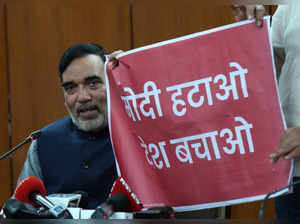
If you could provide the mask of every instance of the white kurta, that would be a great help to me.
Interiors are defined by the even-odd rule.
[[[287,127],[293,127],[300,126],[300,4],[287,4],[285,5],[280,5],[276,11],[272,19],[272,37],[273,47],[278,48],[283,48],[285,53],[285,59],[281,71],[279,82],[279,90],[280,100],[286,120]],[[294,176],[300,176],[300,158],[295,160],[295,169]]]

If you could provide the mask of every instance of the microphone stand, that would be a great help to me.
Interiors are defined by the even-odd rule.
[[[287,188],[289,188],[298,184],[299,182],[300,184],[300,180],[296,181],[290,184],[285,186],[278,189],[276,189],[268,193],[265,197],[262,203],[261,202],[261,206],[259,212],[259,217],[258,217],[260,221],[264,220],[264,210],[265,204],[267,200],[270,196]]]
[[[41,133],[41,131],[39,130],[36,131],[30,134],[30,136],[28,137],[22,142],[16,146],[14,147],[9,151],[5,153],[1,156],[0,155],[0,160],[1,160],[5,158],[11,154],[22,146],[40,137]]]

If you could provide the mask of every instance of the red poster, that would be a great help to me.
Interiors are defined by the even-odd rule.
[[[168,205],[180,211],[215,207],[262,199],[268,192],[288,184],[291,166],[289,162],[281,160],[275,164],[269,163],[269,154],[275,151],[285,128],[281,109],[279,103],[274,70],[269,32],[269,20],[265,19],[263,29],[250,22],[242,22],[128,51],[119,56],[119,66],[110,71],[107,67],[107,84],[109,100],[109,117],[111,137],[119,169],[119,175],[123,177],[145,207]]]

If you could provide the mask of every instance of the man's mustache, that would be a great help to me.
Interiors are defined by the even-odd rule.
[[[77,114],[79,114],[86,111],[91,110],[96,110],[100,111],[100,110],[96,104],[86,104],[78,106],[78,108],[76,110]]]

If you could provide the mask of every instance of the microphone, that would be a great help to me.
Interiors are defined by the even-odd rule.
[[[125,194],[121,193],[117,193],[109,197],[106,201],[96,208],[94,213],[91,215],[90,219],[125,219],[123,218],[130,219],[168,219],[175,218],[175,214],[172,207],[153,207],[148,209],[135,212],[128,212],[130,208],[130,199]]]
[[[133,219],[171,219],[175,218],[175,213],[172,207],[168,206],[164,207],[153,207],[146,210],[144,210],[133,213]]]
[[[42,134],[41,130],[37,130],[37,131],[32,132],[25,140],[13,148],[9,151],[5,153],[1,156],[0,155],[0,160],[1,160],[5,158],[11,154],[19,148],[25,144],[26,144],[33,141],[33,140],[38,139],[41,135]]]
[[[17,187],[14,194],[14,197],[18,200],[22,202],[27,203],[36,207],[42,206],[48,210],[51,216],[55,218],[72,218],[70,214],[67,210],[67,208],[60,205],[56,205],[54,204],[45,197],[46,195],[46,190],[44,185],[41,180],[35,177],[31,176],[30,176],[26,178],[17,186]]]
[[[46,213],[38,212],[36,208],[28,204],[26,204],[17,200],[18,199],[10,198],[5,202],[1,211],[0,215],[2,219],[34,219],[49,218]]]
[[[78,206],[80,208],[87,209],[88,207],[89,200],[87,192],[83,191],[76,191],[72,194],[79,194],[81,195],[80,200]]]
[[[114,212],[124,212],[129,210],[130,206],[130,201],[128,197],[125,194],[121,193],[118,193],[114,194],[110,197],[103,203],[95,209],[95,212],[91,215],[91,219],[107,219],[112,216]]]
[[[260,221],[264,220],[264,210],[265,204],[267,200],[270,196],[287,188],[293,187],[294,186],[298,184],[299,182],[300,184],[300,180],[299,180],[297,181],[296,181],[290,184],[280,188],[274,190],[268,193],[265,197],[261,204],[261,206],[259,212],[259,217],[258,217]]]
[[[129,206],[127,210],[125,211],[133,212],[140,211],[143,207],[142,203],[141,203],[137,197],[131,190],[129,186],[126,182],[122,177],[118,177],[114,183],[111,190],[110,196],[111,198],[114,194],[121,193],[128,197],[129,202]]]

